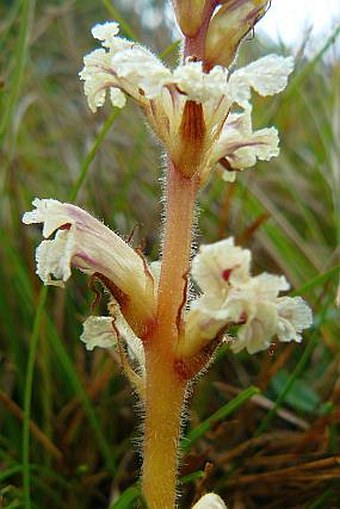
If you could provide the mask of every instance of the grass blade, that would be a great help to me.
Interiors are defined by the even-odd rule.
[[[183,439],[182,444],[182,451],[188,452],[194,443],[206,433],[216,422],[220,421],[225,418],[231,414],[236,410],[244,403],[253,396],[260,393],[260,390],[256,387],[252,386],[245,390],[232,400],[223,406],[210,416],[194,429]]]
[[[40,292],[31,336],[29,345],[30,345],[28,357],[26,380],[25,386],[24,403],[23,433],[22,442],[23,481],[25,508],[30,509],[31,505],[30,486],[30,455],[29,451],[30,439],[30,425],[31,405],[33,382],[33,378],[35,362],[40,334],[40,329],[44,314],[44,308],[48,292],[48,287],[43,287]]]

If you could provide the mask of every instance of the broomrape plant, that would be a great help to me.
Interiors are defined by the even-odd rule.
[[[282,296],[290,287],[285,277],[265,273],[255,276],[251,274],[251,252],[235,245],[233,238],[201,246],[191,261],[195,204],[200,190],[220,167],[224,181],[233,182],[239,172],[255,165],[257,160],[269,160],[279,154],[277,130],[273,127],[252,130],[252,90],[262,96],[275,95],[284,89],[294,64],[291,57],[268,55],[240,69],[231,71],[239,43],[265,12],[269,2],[261,0],[173,0],[177,21],[183,34],[182,60],[177,68],[169,69],[146,48],[119,36],[119,25],[115,22],[100,23],[92,29],[92,36],[100,42],[102,47],[85,56],[83,69],[80,74],[90,109],[94,112],[104,104],[107,93],[114,108],[123,108],[129,97],[138,103],[149,125],[163,145],[167,163],[162,255],[159,262],[149,263],[141,251],[134,249],[119,236],[79,207],[51,199],[34,199],[34,210],[24,214],[24,224],[42,223],[44,240],[36,250],[37,273],[45,284],[63,286],[69,280],[73,266],[100,281],[110,296],[107,316],[90,316],[84,323],[81,338],[88,350],[98,347],[118,349],[123,369],[140,396],[144,406],[144,431],[142,488],[149,509],[174,509],[177,499],[176,487],[180,430],[186,391],[195,378],[212,360],[217,349],[226,339],[233,353],[245,349],[251,354],[268,348],[273,340],[301,342],[301,332],[312,324],[311,311],[302,298]],[[198,509],[227,507],[219,496],[211,493],[200,499],[194,507]]]

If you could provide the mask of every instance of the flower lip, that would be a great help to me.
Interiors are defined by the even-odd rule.
[[[111,44],[113,39],[119,32],[119,23],[112,21],[108,21],[101,24],[97,24],[91,29],[92,36],[102,42],[102,45],[109,48]]]

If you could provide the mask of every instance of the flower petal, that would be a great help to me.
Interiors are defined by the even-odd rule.
[[[104,104],[106,96],[106,89],[115,90],[115,94],[111,93],[111,101],[114,106],[121,108],[125,105],[126,101],[125,94],[118,88],[113,88],[119,85],[115,76],[111,69],[111,59],[109,54],[103,49],[97,49],[84,57],[84,67],[80,73],[79,72],[80,79],[84,81],[84,93],[87,98],[89,106],[92,112],[96,112],[96,110]]]
[[[108,348],[116,348],[118,340],[122,340],[127,345],[129,356],[138,363],[139,367],[144,371],[145,363],[145,359],[143,347],[141,340],[137,337],[129,326],[121,312],[117,303],[111,301],[109,309],[112,316],[91,316],[87,318],[83,324],[83,332],[80,338],[85,344],[87,350],[92,351],[95,347]]]
[[[278,339],[284,342],[288,342],[292,341],[301,342],[302,340],[301,332],[311,326],[313,322],[312,311],[306,303],[301,297],[296,297],[292,298],[288,297],[282,297],[277,299],[277,306],[279,318],[277,331]]]
[[[69,223],[69,215],[70,213],[66,206],[57,200],[51,199],[43,199],[35,198],[31,204],[36,208],[31,211],[27,212],[23,215],[22,222],[25,224],[43,223],[43,235],[46,239],[60,227]],[[71,207],[78,208],[71,205],[69,206]]]
[[[269,301],[258,301],[254,307],[254,312],[251,314],[247,314],[247,307],[246,305],[243,311],[247,317],[246,323],[239,328],[236,339],[232,345],[231,348],[234,353],[237,353],[246,348],[249,354],[253,354],[268,348],[277,328],[278,318],[277,310],[275,304]],[[245,304],[252,304],[251,301]]]
[[[280,291],[286,291],[290,289],[290,285],[285,277],[271,274],[264,272],[252,278],[249,285],[258,297],[263,300],[269,300],[274,301],[277,297]]]
[[[131,85],[137,89],[142,89],[147,98],[151,99],[160,95],[163,86],[172,81],[172,74],[170,70],[165,67],[159,59],[150,52],[137,43],[129,48],[116,53],[112,58],[111,65],[118,77],[127,80]]]
[[[45,240],[39,245],[36,251],[36,258],[37,268],[36,272],[44,283],[46,285],[58,286],[63,287],[65,282],[71,277],[71,260],[73,255],[74,245],[74,238],[73,231],[69,232],[65,230],[58,231],[54,240]]]
[[[80,337],[81,341],[85,343],[86,349],[91,352],[95,347],[108,348],[114,348],[117,344],[117,334],[112,324],[114,319],[113,317],[103,316],[89,316],[83,324],[83,332]]]
[[[284,57],[273,54],[271,54],[261,58],[245,67],[234,72],[231,76],[229,82],[229,92],[234,102],[243,106],[247,105],[251,95],[251,88],[263,96],[273,95],[282,91],[287,86],[288,77],[293,70],[294,62],[292,57]]]
[[[269,160],[279,154],[279,150],[278,146],[279,142],[278,134],[276,129],[272,127],[263,129],[256,131],[252,131],[251,114],[251,108],[247,107],[245,111],[241,114],[230,114],[227,120],[220,137],[215,145],[212,157],[212,162],[216,162],[224,158],[228,161],[230,168],[241,170],[255,165],[257,160]],[[222,177],[229,182],[231,180],[229,174],[235,172],[225,171],[226,175]]]
[[[224,297],[231,286],[241,286],[249,281],[249,270],[251,258],[251,254],[249,250],[235,246],[233,238],[229,238],[212,244],[201,246],[198,254],[194,257],[192,265],[192,274],[202,290],[212,295],[216,295],[217,299],[222,293]]]
[[[102,46],[108,48],[112,47],[115,37],[119,32],[119,24],[114,21],[109,21],[102,24],[97,24],[92,28],[91,32],[93,37],[101,42]]]

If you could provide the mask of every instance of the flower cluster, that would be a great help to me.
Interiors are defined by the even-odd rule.
[[[301,297],[278,297],[279,293],[289,289],[289,285],[285,277],[264,273],[254,277],[250,275],[251,254],[249,250],[234,246],[233,237],[210,245],[203,245],[193,261],[192,274],[203,294],[192,302],[186,317],[186,323],[182,339],[179,343],[179,350],[183,356],[192,356],[219,335],[226,333],[235,327],[235,337],[231,345],[232,351],[236,353],[245,348],[251,354],[268,348],[274,337],[283,342],[302,341],[301,332],[312,325],[312,314],[310,309]]]
[[[203,184],[218,162],[225,171],[226,181],[235,179],[235,172],[254,165],[257,159],[267,160],[279,154],[277,130],[272,127],[253,132],[251,120],[251,90],[263,96],[273,95],[282,91],[293,68],[293,59],[274,55],[268,55],[232,73],[226,67],[216,65],[207,73],[202,62],[189,57],[174,70],[169,69],[152,53],[140,45],[118,36],[119,28],[117,22],[108,22],[92,28],[93,37],[101,41],[102,47],[84,57],[84,67],[80,74],[90,109],[94,112],[104,104],[107,90],[113,106],[121,108],[125,105],[127,96],[132,97],[141,107],[150,125],[165,146],[170,157],[179,171],[188,176],[198,173]]]
[[[119,339],[124,341],[132,358],[136,360],[140,368],[144,368],[144,355],[142,341],[145,326],[155,315],[159,269],[159,262],[148,265],[143,258],[117,235],[81,208],[54,200],[34,199],[35,210],[24,214],[23,223],[43,223],[43,234],[45,239],[36,250],[37,272],[45,284],[63,286],[71,274],[71,266],[77,268],[102,282],[111,295],[109,308],[110,316],[90,316],[84,323],[84,330],[81,338],[90,351],[96,346],[107,348],[115,347]],[[249,250],[235,246],[233,238],[203,246],[192,261],[192,276],[202,291],[202,295],[191,302],[190,308],[186,313],[177,349],[177,355],[183,358],[192,357],[217,337],[221,337],[233,327],[237,328],[236,336],[230,348],[236,353],[245,348],[252,354],[268,348],[274,336],[284,342],[301,341],[301,332],[312,324],[312,316],[309,308],[301,297],[278,297],[279,292],[289,290],[289,285],[284,277],[264,273],[254,277],[250,275],[251,254]]]

